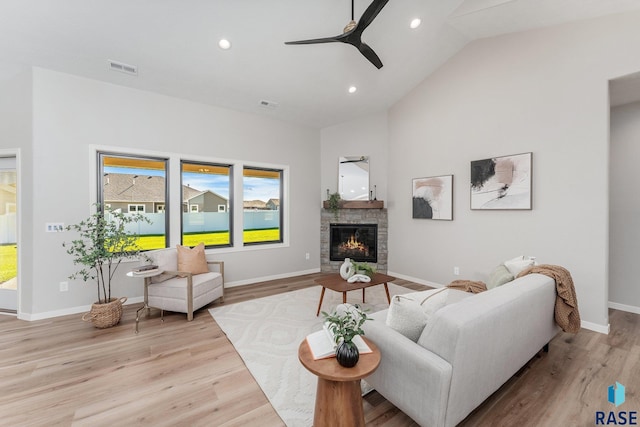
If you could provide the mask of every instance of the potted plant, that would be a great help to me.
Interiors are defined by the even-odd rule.
[[[333,313],[329,314],[325,312],[322,313],[328,326],[328,330],[333,337],[337,346],[336,351],[336,359],[341,366],[348,367],[352,367],[356,365],[359,359],[359,351],[357,346],[353,341],[356,336],[365,335],[362,326],[364,322],[371,319],[360,307],[347,304],[340,304]]]
[[[340,207],[340,202],[341,198],[339,193],[337,192],[328,195],[327,204],[328,208],[333,214],[336,221],[338,220],[338,211]],[[329,191],[328,189],[327,192]]]
[[[365,262],[359,262],[351,261],[353,270],[354,270],[356,274],[364,274],[372,279],[376,272],[376,268]]]
[[[67,253],[72,256],[74,265],[80,265],[81,269],[70,275],[70,279],[80,278],[84,281],[94,280],[97,286],[98,299],[92,306],[91,311],[83,316],[83,320],[90,320],[97,328],[105,328],[113,326],[119,322],[122,314],[122,304],[126,301],[126,297],[118,299],[111,296],[111,281],[118,267],[123,260],[137,257],[141,249],[137,242],[138,238],[137,234],[127,231],[125,225],[142,221],[151,223],[143,214],[125,214],[120,211],[114,211],[107,209],[102,213],[99,204],[95,204],[96,212],[83,221],[66,227],[66,231],[74,231],[78,233],[78,238],[73,240],[69,243],[63,243]]]

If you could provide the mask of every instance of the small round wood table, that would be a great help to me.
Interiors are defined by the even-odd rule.
[[[363,337],[373,352],[365,354],[361,354],[358,362],[355,367],[345,368],[339,365],[335,357],[324,359],[314,360],[306,340],[300,344],[298,353],[299,359],[305,368],[318,377],[313,427],[346,427],[365,426],[360,384],[362,379],[374,372],[380,363],[380,352],[375,344]]]

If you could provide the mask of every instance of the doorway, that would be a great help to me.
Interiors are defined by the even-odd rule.
[[[15,313],[17,309],[18,268],[17,245],[17,176],[16,156],[0,157],[0,311]]]

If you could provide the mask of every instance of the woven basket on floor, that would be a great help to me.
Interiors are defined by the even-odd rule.
[[[122,309],[123,303],[127,300],[126,296],[119,299],[115,298],[111,298],[110,302],[102,304],[95,303],[93,304],[90,312],[84,314],[82,318],[83,321],[91,321],[96,328],[109,328],[119,323],[122,316],[123,308]]]

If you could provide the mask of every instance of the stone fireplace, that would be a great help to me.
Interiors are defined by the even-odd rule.
[[[330,261],[342,261],[347,258],[360,262],[366,262],[377,263],[377,243],[378,237],[377,228],[377,224],[346,224],[330,223],[329,228],[330,243],[329,247],[330,257]]]
[[[388,227],[387,210],[383,208],[366,208],[343,208],[338,210],[337,218],[329,209],[322,209],[321,216],[321,272],[338,272],[345,257],[351,258],[357,261],[373,264],[379,272],[387,273],[387,237]],[[336,233],[333,240],[337,237],[340,242],[333,242],[334,250],[332,255],[332,233]],[[344,236],[339,238],[340,234],[346,235],[346,243]],[[342,251],[339,250],[342,243]],[[375,251],[375,258],[372,256]]]

